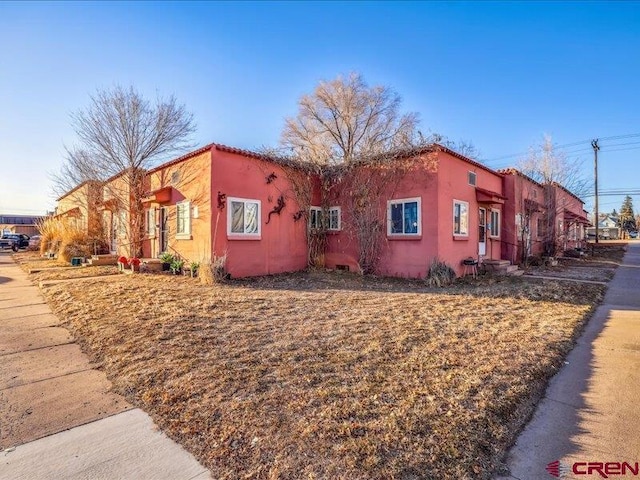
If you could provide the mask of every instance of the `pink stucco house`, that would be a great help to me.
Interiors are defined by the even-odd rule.
[[[411,278],[424,278],[433,260],[445,262],[460,276],[465,269],[462,262],[470,258],[493,267],[522,261],[522,252],[534,255],[544,253],[543,232],[552,231],[554,240],[562,250],[580,245],[587,221],[581,200],[558,184],[542,185],[514,169],[495,171],[446,147],[436,144],[407,152],[399,152],[381,162],[354,163],[342,168],[319,170],[284,159],[212,143],[143,173],[144,217],[142,251],[145,258],[158,258],[164,251],[176,255],[186,262],[204,262],[225,256],[226,270],[234,277],[256,276],[303,270],[310,264],[332,268]],[[126,204],[118,206],[107,193],[116,190],[121,174],[105,183],[103,209],[123,221],[109,223],[115,251],[125,244],[115,233],[126,234]]]
[[[144,201],[146,238],[143,246],[144,256],[154,258],[166,251],[189,261],[201,262],[226,255],[226,269],[234,277],[255,276],[301,270],[307,267],[306,223],[303,216],[294,214],[300,210],[289,177],[294,170],[289,167],[287,172],[279,160],[257,153],[213,143],[152,169],[147,174],[149,192]]]
[[[463,270],[462,261],[470,257],[481,261],[500,260],[502,247],[501,226],[505,201],[502,175],[481,164],[445,147],[435,144],[412,154],[429,157],[429,161],[408,172],[370,200],[377,207],[384,237],[375,272],[383,275],[416,278],[425,276],[433,259],[446,262],[460,275]],[[354,220],[344,197],[339,194],[329,200],[329,217],[337,220],[330,225],[325,260],[327,267],[357,269],[360,246],[354,233]]]
[[[555,182],[545,185],[541,184],[514,168],[499,171],[503,175],[504,193],[508,200],[504,206],[504,220],[502,226],[502,258],[515,263],[522,263],[529,255],[556,255],[565,250],[584,246],[585,228],[589,224],[582,200],[564,187]]]

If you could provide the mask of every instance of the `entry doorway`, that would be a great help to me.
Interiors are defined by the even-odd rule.
[[[169,236],[168,225],[168,207],[161,207],[159,210],[159,233],[158,237],[159,243],[159,254],[166,252],[168,248],[168,240]]]
[[[479,218],[478,223],[479,231],[478,250],[479,256],[486,256],[486,239],[487,235],[486,228],[486,208],[479,207]]]

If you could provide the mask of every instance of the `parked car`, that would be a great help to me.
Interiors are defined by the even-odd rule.
[[[19,249],[25,249],[29,247],[29,242],[30,236],[23,234],[4,234],[0,239],[0,248],[12,248],[15,252]]]
[[[40,235],[34,235],[29,238],[28,245],[29,249],[34,250],[35,250],[39,249],[40,245],[41,237]]]
[[[633,239],[639,238],[638,237],[638,231],[629,231],[629,237]]]

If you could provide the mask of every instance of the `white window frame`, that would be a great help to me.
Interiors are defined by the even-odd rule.
[[[145,210],[145,230],[148,237],[152,237],[156,235],[156,230],[155,217],[156,211],[155,207],[152,207]]]
[[[333,231],[341,231],[341,207],[337,206],[329,208],[328,212],[327,221],[328,230]],[[332,213],[337,211],[337,223],[335,226],[332,221]]]
[[[388,236],[397,237],[416,237],[422,235],[422,220],[421,197],[414,197],[410,198],[394,199],[387,201],[387,232]],[[404,222],[404,206],[403,209],[403,233],[392,232],[393,223],[392,218],[392,206],[400,204],[404,205],[407,203],[417,203],[417,233],[404,233],[405,229]]]
[[[490,222],[489,237],[494,238],[499,238],[500,236],[501,218],[501,214],[500,210],[496,209],[490,209]],[[494,214],[497,219],[494,226]]]
[[[261,230],[262,220],[261,222],[262,214],[261,201],[257,199],[251,199],[236,197],[227,197],[227,232],[228,238],[253,239],[261,239]],[[245,204],[248,203],[257,204],[257,232],[250,233],[238,232],[232,232],[233,216],[233,211],[232,204],[234,203],[241,203]],[[242,228],[246,228],[245,224]]]
[[[452,221],[452,229],[454,237],[469,237],[469,219],[470,215],[469,208],[469,202],[455,199],[453,200]],[[463,217],[462,213],[462,209],[460,209],[460,231],[456,232],[456,224],[455,220],[456,216],[456,205],[465,206],[466,210],[466,229],[464,232],[462,229],[463,223],[462,219]]]
[[[468,184],[475,187],[477,184],[477,173],[472,171],[468,171]],[[473,178],[473,184],[471,180],[471,179]]]
[[[314,230],[320,230],[322,227],[322,208],[318,206],[311,206],[309,213],[309,229]]]
[[[191,239],[191,201],[184,201],[176,203],[176,239]],[[186,216],[184,219],[184,227],[182,231],[180,229],[180,217],[181,219],[180,211],[182,210],[186,211]]]

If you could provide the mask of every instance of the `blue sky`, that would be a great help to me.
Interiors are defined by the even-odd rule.
[[[296,100],[313,89],[318,81],[354,71],[361,72],[370,84],[391,85],[403,98],[403,110],[419,112],[422,132],[438,132],[454,140],[472,141],[490,167],[501,168],[517,163],[520,154],[549,134],[558,145],[584,141],[565,150],[584,164],[585,176],[593,177],[593,155],[587,140],[602,137],[600,156],[600,190],[640,191],[638,159],[640,149],[640,2],[392,2],[259,2],[171,3],[167,2],[25,3],[0,2],[0,213],[42,213],[55,205],[48,174],[60,169],[65,147],[76,142],[68,115],[85,107],[95,89],[133,85],[147,97],[174,94],[194,115],[199,128],[193,142],[199,146],[213,141],[247,149],[277,144],[284,117],[296,114]],[[601,210],[619,209],[623,197],[603,196],[600,201]],[[635,195],[634,205],[640,211],[640,195]],[[622,139],[606,139],[627,134],[639,134]]]

